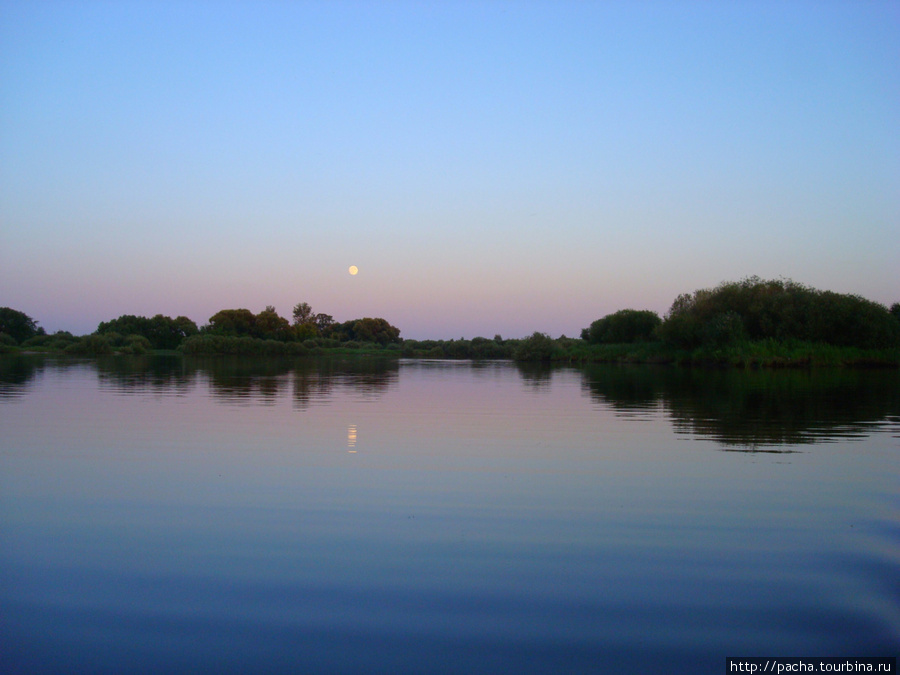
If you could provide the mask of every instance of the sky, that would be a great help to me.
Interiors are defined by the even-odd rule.
[[[594,320],[621,309],[649,309],[664,315],[677,295],[752,276],[782,278],[891,305],[900,298],[900,3],[892,1],[482,1],[70,1],[0,0],[0,305],[23,311],[48,330],[86,334],[121,314],[187,316],[202,326],[221,308],[275,309],[287,319],[299,301],[338,320],[384,317],[407,338],[520,337],[536,332],[575,337]]]

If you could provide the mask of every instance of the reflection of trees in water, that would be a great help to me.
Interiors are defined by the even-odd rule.
[[[184,395],[190,390],[196,381],[196,373],[193,369],[186,367],[184,360],[177,356],[123,356],[100,357],[93,360],[98,372],[98,378],[101,388],[114,390],[119,393],[151,393],[161,395]]]
[[[199,377],[207,377],[212,395],[216,400],[229,403],[271,405],[290,392],[297,408],[304,409],[313,401],[328,399],[336,385],[358,390],[366,395],[380,395],[397,377],[396,361],[372,359],[359,359],[257,358],[244,356],[170,357],[144,357],[146,365],[139,357],[126,361],[115,358],[108,359],[109,364],[98,359],[98,366],[107,379],[114,379],[118,387],[166,388],[177,393],[193,385]]]
[[[45,369],[46,358],[41,356],[21,355],[0,357],[0,400],[10,400],[20,398],[26,394],[30,383],[35,377]]]
[[[302,410],[319,401],[327,401],[337,387],[359,392],[365,396],[379,396],[397,381],[398,363],[393,359],[351,358],[284,359],[236,357],[205,359],[204,369],[208,372],[213,396],[221,400],[236,402],[271,404],[290,390],[295,407]]]
[[[332,359],[316,361],[317,371],[322,379],[329,381],[336,387],[351,390],[367,398],[374,398],[382,395],[389,387],[397,382],[399,375],[399,365],[396,359],[372,359],[363,358],[352,360],[345,359],[339,360]]]
[[[42,354],[21,354],[0,358],[0,399],[23,396],[32,382],[49,368],[57,372],[80,370],[96,372],[101,388],[110,388],[122,393],[127,393],[152,389],[167,393],[185,384],[178,357],[120,356],[88,357],[65,356]]]
[[[526,386],[531,389],[537,390],[549,388],[554,368],[550,363],[534,362],[516,362],[516,367]]]
[[[329,359],[308,360],[303,368],[295,368],[293,372],[293,401],[296,408],[304,410],[315,403],[328,401],[336,389],[352,391],[366,398],[377,398],[384,394],[389,388],[397,383],[399,375],[399,366],[396,359],[349,358],[345,359]]]
[[[584,385],[594,399],[608,405],[619,414],[626,415],[662,405],[672,420],[676,433],[691,434],[717,441],[729,449],[759,450],[768,447],[813,443],[864,436],[875,428],[892,422],[900,412],[900,378],[895,370],[768,370],[750,371],[611,366],[597,366],[584,369]]]
[[[184,361],[208,378],[211,393],[214,399],[225,402],[236,403],[260,403],[270,406],[287,387],[287,376],[291,369],[292,363],[291,359],[258,358],[242,356],[212,356],[210,357],[186,357]]]
[[[162,395],[185,395],[204,377],[208,380],[212,396],[222,402],[271,405],[280,397],[290,393],[298,409],[306,409],[312,402],[328,400],[336,388],[356,392],[365,397],[378,397],[398,380],[397,359],[351,358],[284,359],[274,358],[223,357],[142,356],[113,356],[94,358],[59,358],[40,355],[19,355],[0,359],[0,400],[17,398],[26,394],[30,383],[51,364],[53,369],[86,368],[96,371],[101,388],[124,394],[147,393]]]
[[[619,414],[631,417],[657,409],[664,398],[664,391],[672,386],[671,381],[679,376],[679,369],[658,366],[600,365],[583,368],[582,389],[587,390],[596,402],[608,404]]]

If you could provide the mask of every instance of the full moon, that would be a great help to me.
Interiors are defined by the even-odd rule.
[[[358,273],[358,269],[356,265],[351,265],[348,270],[350,275],[355,275]]]

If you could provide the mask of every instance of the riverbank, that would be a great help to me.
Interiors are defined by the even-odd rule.
[[[900,368],[900,349],[863,349],[797,341],[780,342],[773,340],[762,340],[743,343],[721,348],[702,347],[691,350],[674,348],[658,342],[600,345],[577,345],[552,356],[551,360],[575,363],[647,363],[695,366],[723,366],[743,368],[798,368],[819,366],[826,367],[877,367]]]
[[[900,349],[863,349],[808,342],[767,340],[751,341],[720,348],[701,347],[692,350],[675,348],[662,342],[642,342],[611,344],[591,344],[581,339],[561,337],[555,340],[541,333],[522,339],[480,338],[452,340],[410,340],[384,345],[376,343],[317,339],[295,342],[214,336],[189,339],[177,350],[152,350],[133,342],[120,345],[112,345],[93,336],[76,338],[64,346],[51,344],[23,348],[6,346],[0,354],[39,353],[91,356],[113,354],[175,354],[205,356],[256,356],[295,357],[331,355],[336,356],[365,356],[422,359],[462,359],[475,360],[510,359],[518,361],[569,364],[610,363],[749,368],[869,367],[900,368]]]

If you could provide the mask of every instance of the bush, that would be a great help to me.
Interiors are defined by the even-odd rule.
[[[704,289],[678,296],[656,333],[667,342],[685,348],[731,344],[738,340],[795,340],[869,349],[890,348],[900,344],[900,325],[884,306],[854,295],[845,295],[813,289],[789,280],[766,281],[752,277],[738,282],[726,282],[713,289]]]
[[[17,350],[17,344],[15,340],[9,335],[5,333],[0,333],[0,354],[10,353]]]
[[[83,337],[65,347],[64,352],[69,354],[88,355],[101,355],[112,354],[114,350],[108,339],[104,336],[95,334]]]
[[[703,328],[703,344],[709,346],[720,348],[733,345],[746,340],[746,335],[741,317],[737,312],[729,311],[715,315]]]
[[[529,337],[521,341],[513,353],[513,358],[518,361],[551,361],[558,348],[550,336],[539,332],[535,332]]]
[[[264,339],[206,334],[202,334],[185,339],[179,348],[182,353],[188,355],[247,355],[270,356],[300,356],[308,354],[313,349],[308,349],[303,343],[295,342],[285,342],[274,339]]]
[[[145,337],[141,335],[130,335],[124,339],[123,344],[118,349],[121,353],[126,354],[140,355],[145,354],[151,350],[152,346],[149,340]]]
[[[391,343],[401,343],[400,330],[390,324],[384,318],[365,318],[353,320],[331,326],[332,335],[342,341],[372,342],[384,345]]]
[[[69,332],[65,331],[59,331],[51,335],[41,334],[28,339],[20,345],[26,349],[35,349],[45,351],[63,351],[69,345],[78,339]]]
[[[114,345],[121,341],[121,336],[137,335],[146,338],[150,345],[150,349],[175,349],[185,338],[198,334],[198,329],[195,323],[186,317],[180,316],[174,319],[158,314],[151,318],[131,315],[124,315],[108,322],[101,322],[98,327],[96,333],[106,335]]]
[[[18,344],[34,336],[44,334],[44,329],[39,327],[34,319],[20,311],[7,307],[0,307],[0,333],[8,335]]]
[[[654,312],[647,310],[624,309],[594,321],[589,328],[583,330],[581,338],[593,344],[609,344],[630,343],[651,340],[655,329],[662,323],[660,317]]]

